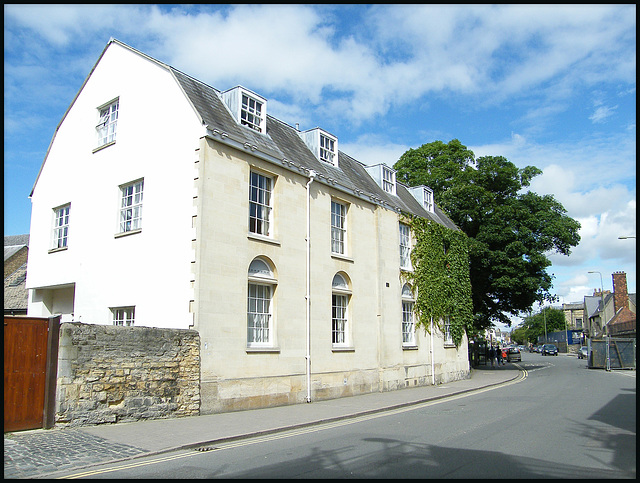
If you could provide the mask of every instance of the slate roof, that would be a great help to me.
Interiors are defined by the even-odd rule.
[[[4,236],[4,260],[5,262],[23,248],[28,247],[29,243],[29,234],[24,235]]]
[[[223,139],[228,139],[273,158],[285,166],[305,172],[309,170],[315,171],[321,181],[352,193],[393,210],[415,215],[432,220],[454,230],[459,230],[436,204],[434,214],[425,210],[403,184],[396,183],[397,197],[382,190],[365,169],[365,164],[339,150],[337,167],[318,160],[300,137],[297,129],[269,115],[266,119],[266,133],[262,134],[237,123],[219,96],[220,91],[172,67],[167,66],[173,74],[207,129],[216,133]]]
[[[26,310],[28,305],[28,292],[26,288],[26,280],[27,264],[25,263],[11,274],[4,279],[4,311]]]
[[[263,155],[293,170],[297,169],[306,174],[312,169],[317,173],[321,182],[349,191],[359,197],[395,210],[429,219],[458,231],[456,226],[436,204],[434,213],[427,212],[413,197],[404,185],[396,182],[397,196],[389,195],[380,188],[364,169],[365,164],[356,160],[340,151],[338,155],[338,167],[319,161],[307,147],[296,129],[267,114],[266,125],[266,132],[262,134],[237,123],[219,96],[222,92],[204,83],[115,39],[110,40],[96,63],[98,63],[111,44],[115,43],[161,66],[171,72],[202,122],[211,133],[219,135],[223,142],[232,141],[249,149],[257,155]],[[90,72],[56,129],[56,133],[90,76]],[[55,132],[31,193],[32,196],[41,172],[56,134]]]

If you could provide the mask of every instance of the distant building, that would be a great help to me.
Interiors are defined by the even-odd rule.
[[[612,274],[613,284],[613,293],[607,290],[603,291],[594,290],[593,295],[584,297],[583,303],[575,303],[563,304],[562,309],[565,314],[568,329],[582,329],[585,338],[598,338],[608,335],[619,337],[635,337],[636,293],[628,293],[625,272],[616,272]]]

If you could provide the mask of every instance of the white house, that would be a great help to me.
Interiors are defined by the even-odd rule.
[[[394,170],[386,165],[367,166],[338,150],[339,137],[321,128],[301,131],[268,115],[268,100],[240,85],[221,92],[118,41],[110,41],[57,128],[31,194],[32,212],[27,287],[30,291],[29,315],[44,316],[60,313],[63,321],[196,329],[201,334],[201,413],[283,404],[442,382],[469,376],[466,337],[458,348],[443,333],[416,330],[413,310],[414,290],[407,281],[411,235],[402,215],[418,215],[457,230],[437,205],[428,187],[407,187],[396,181]]]

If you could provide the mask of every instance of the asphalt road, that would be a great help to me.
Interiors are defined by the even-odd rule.
[[[182,451],[108,466],[92,468],[89,472],[68,475],[73,477],[106,478],[472,478],[636,478],[636,372],[587,369],[585,361],[565,355],[554,357],[525,353],[520,365],[527,375],[520,382],[402,409],[360,418],[196,450]]]

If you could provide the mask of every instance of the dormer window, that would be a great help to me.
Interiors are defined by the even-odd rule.
[[[242,94],[241,115],[241,124],[245,125],[259,132],[262,132],[262,118],[261,114],[262,110],[262,103],[244,93]]]
[[[382,187],[384,191],[391,194],[395,194],[395,171],[385,166],[382,166]]]
[[[320,160],[327,162],[334,165],[335,147],[335,141],[332,139],[320,133]]]
[[[386,192],[390,194],[396,195],[396,171],[389,167],[385,163],[365,167],[366,170],[378,185]]]
[[[330,164],[334,166],[338,166],[338,139],[320,128],[315,128],[310,130],[298,133],[308,147],[319,160]]]
[[[241,86],[236,87],[226,91],[221,94],[222,99],[237,122],[242,125],[261,133],[265,133],[266,107],[266,99]]]
[[[433,191],[429,188],[423,185],[418,186],[410,188],[409,190],[414,197],[423,207],[427,211],[434,214],[434,207],[435,207]]]

